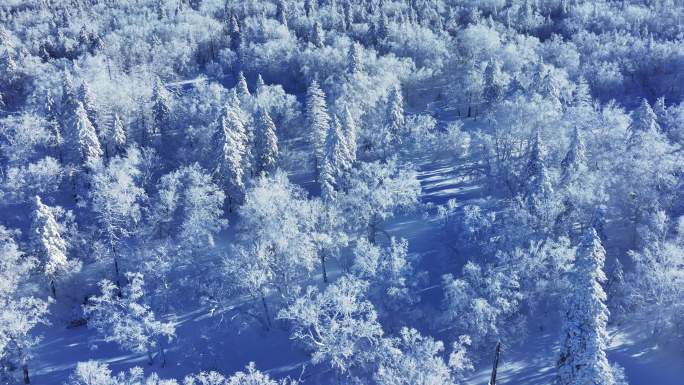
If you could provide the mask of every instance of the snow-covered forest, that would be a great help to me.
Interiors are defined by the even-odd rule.
[[[684,6],[683,0],[1,0],[0,5],[0,384],[77,385],[503,385],[679,385],[684,383]]]

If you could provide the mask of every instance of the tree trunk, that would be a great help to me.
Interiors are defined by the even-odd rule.
[[[28,366],[29,365],[25,364],[23,366],[23,378],[24,384],[30,384],[29,371]]]
[[[495,357],[492,370],[491,377],[489,384],[490,385],[496,385],[496,381],[498,365],[500,356],[501,343],[499,341],[496,346],[495,353]]]
[[[149,350],[147,351],[148,361],[148,365],[152,365],[153,363],[153,356],[151,351]]]
[[[159,351],[161,359],[161,367],[165,367],[166,365],[166,359],[165,350],[161,343],[160,342],[160,347]]]
[[[376,217],[374,214],[370,221],[369,228],[369,234],[368,239],[371,244],[375,245],[376,241],[376,236],[377,228]]]
[[[320,255],[320,259],[322,270],[323,282],[327,284],[328,282],[327,272],[326,267],[326,258],[324,252],[321,252]]]
[[[270,314],[265,296],[262,289],[261,294],[261,300],[265,318],[266,322],[266,330],[270,330],[271,327]]]
[[[50,282],[50,288],[53,298],[57,299],[56,298],[56,288],[54,279],[51,279]]]
[[[115,283],[117,287],[118,291],[118,297],[122,297],[122,292],[120,278],[118,259],[116,256],[116,251],[114,251],[115,254],[114,259],[115,279]]]

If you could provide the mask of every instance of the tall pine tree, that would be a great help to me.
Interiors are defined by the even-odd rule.
[[[548,171],[543,159],[543,145],[539,131],[537,131],[531,145],[528,161],[523,172],[523,198],[530,212],[534,214],[540,214],[540,210],[543,203],[548,200],[553,191]]]
[[[643,142],[642,136],[645,135],[653,134],[660,130],[656,115],[648,101],[644,98],[638,108],[632,113],[632,121],[629,127],[628,139],[627,143],[629,148],[633,146]]]
[[[403,97],[399,86],[395,86],[391,90],[388,98],[387,115],[386,121],[389,138],[392,143],[401,143],[405,124],[404,107]]]
[[[62,234],[62,230],[56,219],[52,208],[42,203],[40,197],[36,196],[34,199],[34,209],[32,219],[30,236],[33,250],[39,261],[44,274],[47,278],[52,296],[56,298],[56,282],[69,273],[71,268],[74,266],[69,260],[67,256],[67,243]]]
[[[232,107],[229,106],[224,109],[213,138],[215,149],[212,157],[216,162],[214,172],[221,185],[227,193],[229,210],[232,206],[232,203],[241,199],[244,193],[245,186],[244,181],[244,176],[246,171],[248,151],[248,138],[244,125]]]
[[[248,88],[247,82],[243,72],[241,70],[238,74],[237,78],[237,82],[236,86],[238,95],[240,98],[244,98],[250,96],[250,92]]]
[[[157,77],[154,84],[152,98],[152,115],[153,119],[152,132],[155,136],[167,137],[169,133],[171,119],[171,96],[160,78]]]
[[[504,95],[507,86],[505,77],[501,69],[501,63],[497,60],[491,60],[486,67],[484,74],[484,84],[483,95],[486,101],[491,104],[498,102]]]
[[[561,178],[564,183],[570,182],[572,180],[580,173],[586,170],[587,166],[586,148],[582,136],[577,127],[575,127],[573,134],[572,141],[569,149],[561,163]]]
[[[358,127],[348,107],[345,106],[344,111],[343,122],[343,131],[346,145],[348,152],[348,160],[350,164],[354,163],[357,158],[357,153]]]
[[[261,110],[259,113],[256,143],[257,156],[256,163],[256,169],[259,174],[265,173],[268,174],[273,172],[277,168],[278,150],[278,142],[276,132],[276,127],[267,111]]]
[[[562,328],[560,357],[557,363],[557,384],[562,385],[611,385],[615,383],[611,368],[606,357],[607,337],[606,325],[608,320],[609,312],[605,303],[606,295],[601,285],[606,279],[603,269],[605,260],[605,251],[597,234],[593,228],[589,228],[584,236],[577,250],[574,268],[570,276],[569,292],[565,302],[565,318]]]
[[[321,193],[324,199],[329,199],[333,196],[334,192],[340,188],[344,175],[351,167],[349,159],[349,150],[346,145],[346,142],[342,128],[338,118],[334,116],[327,136],[324,162],[320,180],[321,188]]]
[[[330,122],[324,93],[315,79],[309,87],[307,91],[306,104],[306,123],[314,149],[314,157],[317,178],[323,164],[326,137],[329,129]]]
[[[71,149],[69,159],[71,163],[81,166],[85,166],[86,170],[92,170],[101,160],[103,153],[96,131],[89,119],[85,109],[81,103],[77,102],[76,106],[69,119],[67,131]]]

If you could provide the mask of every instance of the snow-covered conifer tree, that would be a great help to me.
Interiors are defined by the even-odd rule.
[[[405,121],[403,97],[399,86],[396,86],[391,89],[388,97],[386,125],[387,125],[388,132],[390,143],[401,143],[403,138]]]
[[[360,49],[357,43],[353,42],[350,46],[348,57],[348,68],[350,73],[354,74],[363,71],[363,66],[359,51]]]
[[[315,79],[309,87],[307,91],[306,106],[306,124],[314,149],[314,157],[317,177],[321,171],[325,154],[325,146],[327,134],[329,130],[330,118],[328,114],[324,92],[320,88],[318,83]]]
[[[560,357],[557,363],[557,380],[559,385],[584,385],[588,384],[605,385],[614,385],[612,369],[608,362],[606,354],[607,342],[608,337],[606,327],[609,314],[606,304],[606,294],[601,285],[606,279],[603,269],[605,258],[605,251],[597,234],[593,228],[589,227],[577,249],[574,269],[569,277],[570,283],[568,287],[570,291],[566,296],[565,307],[565,318],[562,328]]]
[[[322,196],[326,199],[331,199],[336,191],[341,187],[345,174],[351,167],[349,151],[346,145],[346,141],[338,118],[334,116],[327,136],[326,143],[324,162],[320,177]]]
[[[103,155],[103,152],[95,129],[90,121],[82,103],[77,102],[75,110],[71,112],[71,115],[68,122],[68,141],[70,142],[69,161],[79,166],[83,166],[88,170],[92,170],[97,167]]]
[[[578,107],[590,107],[592,102],[591,90],[588,83],[584,77],[580,77],[574,92],[574,105]]]
[[[258,94],[263,90],[263,87],[265,87],[265,83],[261,74],[258,74],[256,81],[255,88],[255,93]]]
[[[342,120],[344,137],[349,156],[348,160],[351,166],[356,160],[357,158],[357,150],[358,130],[358,126],[348,107],[345,107],[343,118]]]
[[[50,289],[52,296],[56,298],[56,282],[73,273],[77,273],[81,264],[68,258],[68,245],[62,234],[63,230],[57,221],[52,208],[42,203],[40,197],[36,196],[34,199],[34,206],[33,217],[31,227],[31,239],[34,251],[40,263],[44,274],[48,280]]]
[[[245,186],[244,177],[246,171],[248,151],[247,147],[248,143],[248,139],[247,134],[242,122],[233,109],[229,106],[224,109],[221,117],[215,129],[216,130],[213,137],[214,152],[212,156],[216,163],[215,167],[213,171],[228,195],[228,204],[230,209],[233,201],[239,202],[242,198]]]
[[[242,99],[243,99],[251,95],[250,91],[249,91],[246,79],[243,72],[241,70],[238,74],[236,87],[238,96]]]
[[[528,161],[523,172],[523,198],[527,205],[530,212],[539,214],[539,210],[542,204],[549,199],[553,191],[548,171],[543,159],[543,145],[539,131],[537,131],[532,141],[529,153]]]
[[[507,86],[505,77],[501,70],[501,63],[497,60],[492,60],[488,63],[484,73],[484,79],[483,96],[489,104],[497,103],[504,95]]]
[[[276,133],[276,128],[268,112],[264,110],[261,110],[258,117],[256,143],[256,169],[257,173],[271,173],[276,169],[278,160],[278,141]]]
[[[628,138],[627,142],[628,147],[632,147],[642,142],[643,142],[643,135],[653,134],[660,130],[656,114],[651,107],[648,101],[644,98],[638,108],[632,113],[632,121],[629,127]]]
[[[87,81],[83,81],[78,91],[78,100],[82,103],[90,121],[97,130],[98,126],[98,119],[94,96]]]
[[[659,125],[660,129],[666,132],[668,131],[668,110],[665,101],[665,97],[659,97],[656,101],[655,105],[653,107],[654,114],[656,115],[658,125]]]
[[[171,112],[171,98],[169,93],[162,81],[158,76],[154,82],[152,97],[152,105],[153,125],[152,129],[154,134],[165,136],[169,128]]]
[[[561,177],[565,184],[587,169],[586,147],[582,136],[577,127],[575,127],[570,147],[567,152],[561,163]]]
[[[127,133],[123,121],[119,115],[120,114],[114,114],[114,116],[110,133],[109,144],[110,151],[109,152],[110,157],[115,156],[120,154],[124,151],[127,141]]]
[[[320,22],[316,21],[314,24],[313,29],[311,33],[311,42],[314,46],[318,48],[322,48],[324,45],[325,38],[325,34]]]

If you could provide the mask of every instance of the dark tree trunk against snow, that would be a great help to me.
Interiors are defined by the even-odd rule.
[[[23,367],[23,378],[24,384],[30,384],[29,372],[28,365],[24,364]]]
[[[147,351],[148,361],[148,365],[152,365],[153,363],[153,356],[151,351],[149,350]]]
[[[262,288],[260,295],[261,293],[261,300],[264,313],[265,321],[266,321],[266,325],[265,325],[267,330],[270,330],[271,327],[270,314],[267,303],[264,293]]]
[[[54,279],[51,279],[50,282],[50,288],[53,298],[57,299],[56,298],[56,290],[55,283]]]
[[[116,255],[116,251],[113,252],[115,252],[114,259],[115,279],[115,283],[117,287],[118,291],[118,293],[117,293],[119,297],[122,297],[122,291],[121,287],[120,278],[118,259]]]
[[[166,359],[165,350],[161,343],[160,342],[160,347],[159,352],[161,359],[161,367],[165,367],[166,365]]]
[[[499,341],[496,346],[495,352],[495,356],[492,371],[491,378],[489,384],[490,385],[496,385],[496,381],[498,366],[500,355],[501,344]]]
[[[320,254],[320,258],[322,270],[323,282],[327,284],[328,282],[327,272],[326,267],[326,258],[324,252],[321,252]]]
[[[374,214],[371,219],[369,225],[369,233],[368,240],[371,244],[375,245],[376,243],[377,221],[375,214]]]

